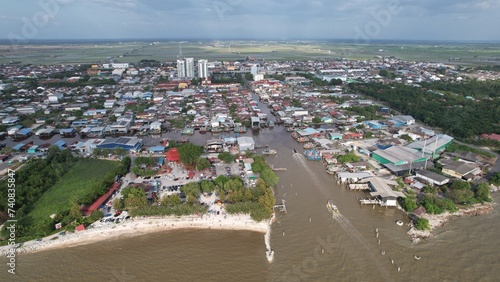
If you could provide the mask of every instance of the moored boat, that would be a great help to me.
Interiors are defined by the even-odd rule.
[[[277,154],[277,151],[273,149],[264,149],[262,152],[263,155],[273,155]]]
[[[303,147],[305,149],[312,149],[314,147],[314,143],[310,142],[308,142],[304,144]]]

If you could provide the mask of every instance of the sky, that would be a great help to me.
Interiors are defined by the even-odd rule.
[[[302,39],[343,39],[361,41],[388,39],[393,40],[401,40],[500,41],[500,0],[292,0],[21,0],[1,0],[2,8],[0,12],[0,38],[20,42],[39,39],[202,39],[214,40],[235,39],[289,40]]]

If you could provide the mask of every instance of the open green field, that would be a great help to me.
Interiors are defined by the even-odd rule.
[[[454,61],[453,64],[500,64],[500,44],[459,44],[455,44],[385,43],[362,44],[306,41],[281,42],[263,41],[241,41],[175,42],[171,41],[155,42],[139,41],[135,42],[81,43],[54,43],[39,45],[33,44],[13,47],[7,44],[0,45],[0,63],[20,62],[22,64],[65,64],[105,62],[109,61],[134,63],[144,59],[155,60],[162,62],[175,60],[179,53],[179,45],[182,45],[182,57],[206,58],[210,60],[224,60],[228,61],[241,60],[247,57],[269,60],[298,60],[343,58],[350,59],[369,59],[379,56],[392,56],[406,60],[441,62],[448,62],[450,58],[460,58],[460,61]]]
[[[38,201],[34,204],[34,208],[29,215],[34,222],[42,220],[48,219],[51,214],[63,212],[70,209],[74,199],[87,195],[90,191],[92,185],[100,181],[108,172],[117,167],[120,163],[115,161],[111,161],[90,159],[81,159],[63,176],[64,177],[42,195]]]

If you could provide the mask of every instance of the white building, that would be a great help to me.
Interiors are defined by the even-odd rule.
[[[179,78],[183,78],[186,77],[186,65],[184,60],[182,59],[178,60],[177,61],[177,75]]]
[[[119,69],[124,69],[129,68],[129,63],[114,63],[110,66],[112,66],[112,68]]]
[[[198,77],[203,79],[208,77],[208,60],[204,59],[200,59],[199,61],[198,59]]]
[[[194,66],[194,58],[185,58],[186,78],[193,78],[195,77]]]
[[[255,76],[255,74],[256,76],[258,72],[258,68],[256,64],[252,64],[251,69],[251,74]]]
[[[248,150],[254,150],[255,146],[255,143],[252,137],[242,136],[244,137],[239,137],[237,138],[237,142],[239,146],[240,152],[245,152]]]
[[[254,80],[255,81],[265,80],[264,79],[264,74],[262,73],[258,73],[254,75],[253,74]]]

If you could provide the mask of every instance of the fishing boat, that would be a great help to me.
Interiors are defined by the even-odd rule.
[[[339,212],[339,211],[336,205],[334,205],[332,200],[328,200],[327,204],[326,205],[327,209],[333,214],[335,214]]]
[[[317,161],[321,160],[321,156],[319,152],[314,149],[310,150],[308,150],[304,151],[304,155],[310,160],[313,161]]]
[[[214,133],[218,133],[222,132],[222,129],[219,127],[212,127],[211,132]]]
[[[308,142],[304,144],[303,147],[305,149],[312,149],[314,147],[314,143],[310,142]]]
[[[297,142],[302,143],[310,141],[310,138],[308,137],[298,137],[297,140]]]
[[[273,149],[264,149],[262,152],[263,155],[276,155],[277,153],[277,151]]]
[[[339,166],[333,165],[329,165],[331,166],[328,166],[326,170],[328,174],[333,175],[337,172],[342,170],[343,169]]]

